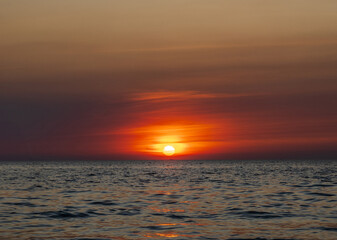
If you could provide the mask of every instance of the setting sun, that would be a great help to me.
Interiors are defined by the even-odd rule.
[[[175,152],[175,148],[172,146],[168,145],[164,147],[163,152],[166,156],[172,156]]]

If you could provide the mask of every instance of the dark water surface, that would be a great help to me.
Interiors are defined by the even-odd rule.
[[[114,161],[104,162],[47,162],[17,163],[0,162],[0,239],[116,239],[120,240],[135,239],[337,239],[337,161]]]

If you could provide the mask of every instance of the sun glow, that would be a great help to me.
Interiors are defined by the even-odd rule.
[[[171,119],[171,116],[166,116],[167,113],[162,113],[160,111],[155,114],[165,116],[166,120],[162,122],[153,122],[148,125],[141,124],[137,127],[127,129],[121,133],[126,135],[129,139],[129,144],[132,148],[133,153],[138,154],[145,154],[142,156],[151,157],[154,159],[160,159],[164,156],[174,156],[178,159],[186,159],[190,156],[205,152],[205,151],[214,153],[216,149],[218,141],[213,140],[216,135],[220,131],[214,131],[215,129],[219,129],[217,122],[210,119],[206,119],[200,118],[199,121],[193,119],[193,117],[187,116],[183,116],[185,120],[179,119]]]
[[[166,156],[170,156],[174,155],[175,151],[175,148],[173,146],[169,145],[168,145],[164,147],[163,152]]]
[[[126,134],[133,138],[131,143],[132,149],[135,153],[143,153],[147,156],[155,157],[159,159],[163,156],[174,156],[180,159],[196,154],[201,153],[206,150],[209,151],[213,151],[215,145],[215,141],[209,141],[207,136],[213,136],[213,129],[216,124],[208,124],[198,123],[191,121],[177,124],[173,123],[168,124],[164,123],[158,123],[126,130]]]

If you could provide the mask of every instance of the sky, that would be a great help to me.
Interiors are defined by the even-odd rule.
[[[175,147],[175,159],[336,159],[337,152],[337,0],[331,0],[122,0],[59,0],[55,1],[35,0],[1,0],[0,8],[0,160],[13,159],[113,159],[166,159],[162,151],[167,144]]]

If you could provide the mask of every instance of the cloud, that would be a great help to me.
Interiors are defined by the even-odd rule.
[[[144,92],[136,93],[132,94],[130,99],[134,101],[150,101],[159,102],[176,101],[180,101],[196,99],[198,100],[202,99],[223,98],[232,98],[241,97],[254,96],[263,95],[261,94],[227,94],[211,93],[196,91],[154,91],[150,92]]]

